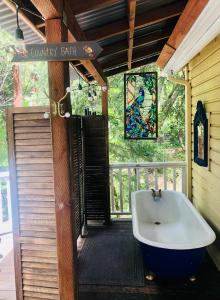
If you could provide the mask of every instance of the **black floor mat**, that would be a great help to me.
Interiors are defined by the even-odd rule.
[[[127,230],[115,233],[114,227],[108,230],[90,230],[78,258],[79,266],[79,284],[94,285],[129,286],[138,286],[136,287],[144,286],[144,270],[142,258],[140,251],[139,244],[133,237],[132,233],[128,233]]]

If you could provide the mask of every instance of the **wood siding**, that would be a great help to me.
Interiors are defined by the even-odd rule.
[[[209,120],[210,124],[209,131],[209,169],[199,166],[193,162],[192,162],[192,198],[195,205],[203,215],[210,223],[216,231],[218,237],[220,230],[220,150],[220,34],[196,56],[189,63],[189,78],[192,90],[192,104],[191,108],[192,118],[191,120],[193,124],[197,101],[201,100],[205,105],[206,112],[209,113]],[[209,248],[209,251],[220,270],[220,250],[219,237],[216,242]],[[192,128],[192,143],[191,147],[192,153],[192,161],[193,161],[193,126]]]
[[[53,172],[51,127],[49,119],[44,119],[43,115],[45,108],[25,108],[10,109],[7,116],[8,136],[10,164],[10,173],[12,189],[13,225],[15,253],[15,260],[17,300],[26,299],[60,299],[58,285],[56,233],[55,208],[54,195]]]

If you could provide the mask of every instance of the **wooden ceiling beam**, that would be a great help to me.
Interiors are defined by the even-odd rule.
[[[71,0],[66,0],[65,3],[64,11],[66,19],[66,24],[69,32],[68,35],[68,41],[73,42],[78,41],[82,41],[82,40],[86,41],[87,39],[84,33],[81,29],[76,19],[73,14],[72,9]],[[62,1],[56,0],[49,0],[45,1],[39,0],[31,0],[31,1],[45,19],[51,19],[61,17],[61,13],[63,8],[62,5]],[[82,63],[100,85],[106,85],[107,79],[104,74],[97,61],[95,60],[92,61],[88,60],[81,60]]]
[[[131,67],[132,55],[133,50],[134,38],[135,23],[136,5],[136,0],[128,0],[128,18],[129,24],[128,41],[128,68],[130,71]]]
[[[160,52],[162,48],[162,44],[152,47],[154,48],[145,49],[147,50],[142,50],[134,54],[133,55],[132,59],[133,61],[137,59],[141,59],[145,57],[150,57],[154,55],[159,55]],[[102,64],[101,63],[101,67],[103,68],[103,70],[119,65],[118,66],[127,62],[127,58],[126,56],[122,56],[115,59],[113,61],[113,59]]]
[[[152,63],[156,62],[158,56],[154,56],[154,57],[144,59],[140,61],[132,63],[132,69],[146,65]],[[119,67],[112,70],[106,71],[105,74],[107,77],[118,74],[124,72],[128,71],[128,67],[126,64],[125,66]]]
[[[98,9],[103,8],[107,6],[109,6],[118,2],[120,0],[74,0],[72,4],[73,8],[73,11],[74,15],[80,14],[85,12],[90,11],[94,9]]]
[[[152,25],[171,18],[177,16],[181,14],[185,6],[185,0],[178,0],[180,1],[160,7],[146,12],[140,15],[136,16],[135,25],[135,30],[147,26]],[[108,24],[100,26],[100,27],[85,31],[85,34],[88,40],[100,40],[124,33],[129,31],[129,26],[127,20],[121,20]]]
[[[163,30],[154,31],[156,32],[152,33],[134,38],[133,48],[136,48],[153,43],[159,41],[166,39],[169,37],[172,31],[172,29],[171,28],[167,28]],[[124,41],[117,43],[104,47],[103,48],[100,58],[110,55],[122,52],[128,50],[128,46],[127,41]]]
[[[157,61],[157,65],[161,68],[163,68],[168,62],[175,52],[175,51],[179,46],[189,31],[208,2],[210,0],[189,0],[186,5],[184,10],[177,23],[173,31],[163,49]]]

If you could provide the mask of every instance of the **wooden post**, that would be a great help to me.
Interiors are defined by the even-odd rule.
[[[77,251],[74,241],[73,222],[70,186],[69,159],[69,147],[67,121],[67,119],[52,115],[53,110],[51,107],[51,118],[52,138],[53,156],[54,178],[55,208],[56,218],[57,240],[58,269],[59,275],[59,283],[60,299],[71,300],[77,299],[76,267]],[[49,87],[49,94],[51,99],[57,101],[64,96],[66,87],[69,86],[69,62],[49,62],[48,65]],[[46,20],[46,35],[48,43],[57,43],[67,41],[68,35],[67,29],[60,19],[52,19],[50,20]],[[66,99],[67,107],[70,106],[70,100]]]
[[[106,86],[102,86],[102,115],[108,116],[108,87]]]
[[[13,78],[14,94],[14,106],[17,107],[21,107],[22,88],[21,86],[20,69],[19,64],[14,64],[13,67]]]

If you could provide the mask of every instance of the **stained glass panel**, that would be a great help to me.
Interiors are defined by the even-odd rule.
[[[124,126],[125,138],[128,139],[156,139],[158,134],[158,111],[157,104],[158,100],[157,89],[157,72],[147,72],[145,73],[132,73],[124,75],[124,87],[125,101],[124,116],[125,122]]]

